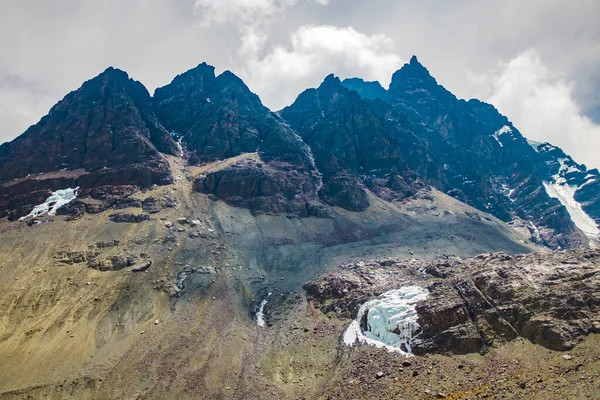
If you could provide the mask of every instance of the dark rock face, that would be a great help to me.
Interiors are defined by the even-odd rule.
[[[324,186],[320,192],[321,199],[330,204],[340,206],[353,211],[362,211],[368,207],[368,199],[363,189],[367,188],[374,192],[396,192],[388,197],[401,200],[422,187],[417,175],[412,168],[423,169],[423,174],[436,176],[437,172],[434,159],[428,164],[422,161],[429,158],[424,145],[410,130],[410,126],[390,125],[386,118],[376,113],[372,106],[355,92],[346,89],[339,80],[333,76],[329,76],[318,89],[310,89],[301,94],[293,105],[284,109],[281,114],[299,134],[310,147],[314,155],[316,164],[323,177]],[[396,190],[399,175],[409,190]]]
[[[435,261],[421,261],[385,260],[344,265],[337,271],[326,274],[304,286],[310,299],[325,313],[334,312],[339,317],[354,318],[360,305],[380,294],[404,286],[416,284],[429,290],[431,296],[417,304],[418,322],[421,327],[420,342],[413,345],[414,354],[437,353],[449,353],[460,354],[486,351],[490,348],[520,337],[553,350],[567,350],[572,348],[587,334],[600,332],[600,280],[600,250],[575,250],[563,253],[534,253],[529,255],[513,256],[503,253],[483,255],[470,259],[451,259]]]
[[[166,130],[160,124],[153,113],[151,98],[141,83],[131,80],[125,72],[109,68],[99,76],[83,84],[81,88],[71,93],[51,109],[50,113],[15,140],[0,146],[0,182],[35,174],[63,169],[71,170],[82,169],[90,173],[95,173],[107,168],[109,172],[100,173],[96,176],[88,178],[91,185],[96,180],[104,180],[111,184],[110,178],[132,168],[153,170],[147,174],[151,175],[157,171],[166,172],[161,165],[165,162],[159,151],[175,154],[176,145]],[[168,175],[161,178],[165,182],[171,182]],[[145,171],[133,171],[139,176]],[[109,170],[116,170],[112,175]]]
[[[360,212],[366,210],[370,205],[368,195],[361,183],[356,178],[345,176],[336,176],[327,182],[319,192],[320,197],[328,204],[346,209],[350,211]]]
[[[325,206],[321,205],[314,200],[315,187],[313,182],[307,179],[306,175],[298,172],[293,165],[286,165],[279,163],[262,164],[250,159],[238,163],[228,168],[210,173],[197,179],[194,184],[194,189],[200,193],[211,194],[234,206],[246,208],[256,214],[278,214],[285,213],[303,217],[308,216],[329,216]]]

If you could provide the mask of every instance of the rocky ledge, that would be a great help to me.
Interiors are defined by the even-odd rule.
[[[558,253],[546,252],[512,256],[504,253],[480,255],[471,259],[449,258],[434,261],[390,259],[346,264],[304,286],[310,301],[325,314],[331,313],[341,319],[355,318],[361,305],[385,292],[411,285],[421,286],[429,291],[429,297],[416,305],[420,332],[412,350],[415,354],[436,353],[464,354],[477,352],[486,353],[489,349],[520,337],[553,350],[569,350],[590,333],[600,333],[600,249],[587,249]]]

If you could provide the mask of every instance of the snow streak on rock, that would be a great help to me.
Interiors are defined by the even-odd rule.
[[[504,127],[494,133],[493,136],[498,143],[499,143],[500,147],[504,147],[503,143],[500,140],[500,136],[508,133],[512,133],[512,129],[508,126],[504,126]]]
[[[356,342],[401,353],[410,356],[412,345],[419,340],[417,337],[420,330],[417,320],[418,316],[415,308],[416,304],[429,296],[429,292],[424,288],[417,286],[409,286],[384,293],[376,299],[363,304],[360,308],[357,316],[344,333],[344,341],[346,345],[353,346]]]

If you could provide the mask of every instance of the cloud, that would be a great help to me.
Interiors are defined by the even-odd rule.
[[[568,154],[572,155],[577,162],[584,163],[589,167],[600,168],[600,160],[597,155],[600,150],[600,126],[582,114],[581,108],[574,99],[573,92],[574,84],[552,76],[536,50],[528,50],[505,64],[499,73],[492,78],[493,94],[486,100],[498,108],[500,112],[508,116],[524,135],[529,139],[537,141],[547,141],[562,148]]]
[[[242,74],[252,89],[260,93],[264,103],[276,110],[291,103],[299,93],[308,87],[315,87],[331,72],[343,77],[358,76],[368,80],[377,80],[384,83],[389,82],[393,72],[403,64],[402,59],[392,52],[393,42],[391,38],[382,34],[367,35],[352,28],[325,25],[323,26],[303,26],[291,34],[290,47],[275,46],[263,57],[247,60]],[[285,93],[281,93],[281,88],[286,88]]]
[[[209,26],[215,24],[234,24],[240,26],[255,25],[259,25],[266,19],[268,19],[279,13],[284,9],[296,3],[296,0],[197,0],[194,7],[194,11],[199,20],[201,26]]]
[[[283,12],[285,9],[295,5],[301,1],[308,1],[323,5],[327,5],[330,0],[196,0],[194,8],[195,13],[200,19],[201,24],[207,26],[213,24],[220,24],[229,23],[244,27],[248,25],[255,26],[259,25]]]

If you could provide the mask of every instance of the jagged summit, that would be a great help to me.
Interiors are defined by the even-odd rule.
[[[176,76],[169,85],[182,85],[188,83],[194,82],[194,86],[200,90],[204,90],[212,85],[216,77],[215,74],[215,67],[203,62],[196,67]],[[155,96],[156,96],[162,88],[158,88],[155,92]]]
[[[396,89],[400,82],[409,79],[419,80],[426,84],[437,85],[437,81],[435,79],[430,73],[427,68],[422,65],[418,60],[416,56],[412,56],[409,63],[407,63],[400,69],[393,74],[392,79],[390,86],[390,92]]]
[[[399,201],[413,194],[424,185],[430,185],[470,205],[529,231],[534,241],[555,248],[582,245],[587,241],[574,222],[579,209],[585,214],[586,228],[600,221],[600,197],[595,194],[596,173],[567,160],[564,153],[531,146],[515,126],[493,106],[475,99],[469,101],[459,100],[435,80],[415,56],[392,76],[389,91],[378,82],[368,82],[359,78],[341,79],[331,73],[317,88],[304,91],[293,104],[277,114],[271,112],[240,78],[228,70],[216,76],[214,66],[203,63],[175,77],[170,84],[157,89],[153,99],[142,84],[130,78],[126,72],[110,67],[57,104],[46,117],[13,142],[0,146],[0,183],[40,173],[61,170],[84,170],[88,174],[107,168],[115,171],[135,165],[143,170],[150,162],[165,165],[163,154],[178,155],[194,166],[254,153],[272,168],[268,190],[254,190],[265,185],[265,173],[253,170],[242,173],[227,170],[198,183],[197,187],[237,204],[259,204],[259,208],[273,209],[263,200],[246,201],[268,191],[273,198],[285,192],[284,198],[314,199],[316,187],[321,187],[320,198],[326,203],[357,211],[370,207],[366,189],[386,200]],[[131,176],[121,181],[142,186],[170,180],[168,172],[161,166],[160,179],[153,173],[140,178]],[[560,185],[559,177],[577,185],[577,193],[565,200],[548,189],[552,184]],[[254,181],[263,180],[241,194],[242,181]],[[577,201],[577,207],[569,210],[569,201]],[[276,206],[277,210],[287,209],[283,202]],[[297,175],[290,180],[292,169]]]
[[[336,74],[331,73],[326,77],[321,85],[321,86],[326,85],[324,86],[331,85],[339,85],[341,82],[340,78],[335,75]]]
[[[124,77],[128,79],[129,79],[129,76],[127,72],[113,66],[109,66],[100,74],[95,78],[98,78],[106,76],[111,76],[118,77],[116,76]]]

